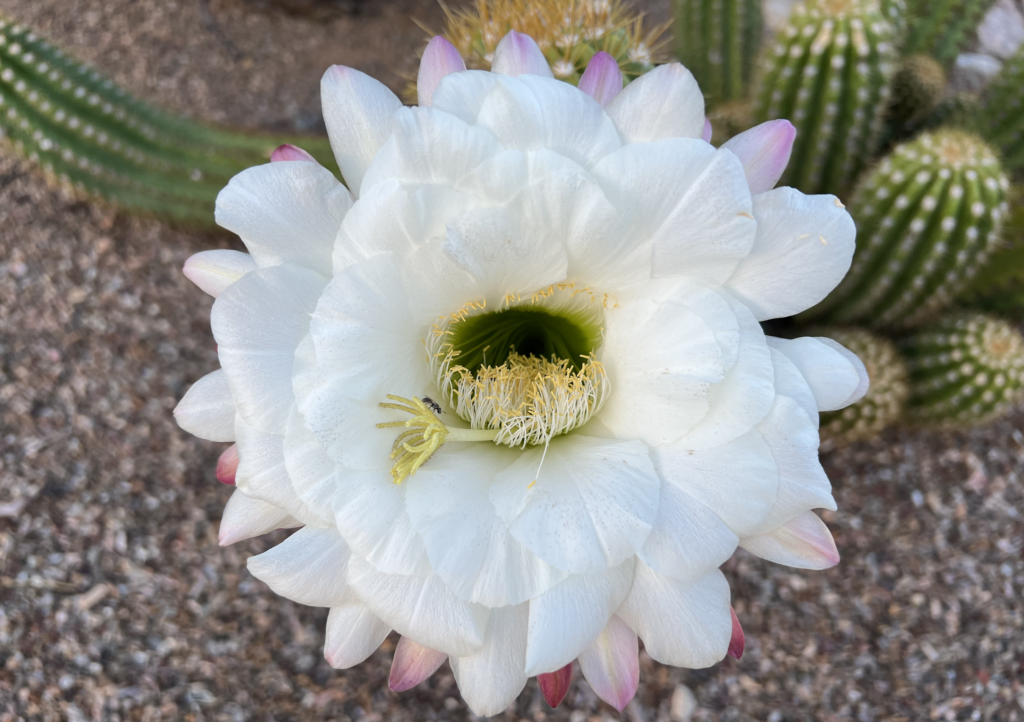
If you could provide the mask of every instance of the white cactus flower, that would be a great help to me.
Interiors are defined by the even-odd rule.
[[[534,41],[513,31],[498,45],[491,72],[469,71],[446,40],[432,40],[420,67],[418,107],[406,107],[383,85],[356,70],[333,66],[322,82],[324,116],[345,184],[294,148],[236,176],[218,198],[217,221],[240,236],[250,253],[205,252],[190,259],[184,272],[215,299],[211,322],[222,368],[195,384],[175,411],[182,427],[204,438],[235,442],[218,465],[218,479],[238,482],[221,524],[222,544],[285,527],[302,526],[281,544],[249,560],[249,570],[279,594],[302,604],[330,607],[325,655],[341,669],[364,661],[393,629],[401,633],[390,680],[396,690],[417,685],[448,659],[466,702],[479,715],[500,713],[535,675],[553,705],[566,693],[574,659],[599,696],[621,710],[636,691],[638,636],[657,662],[703,668],[743,649],[722,565],[739,546],[778,563],[817,570],[839,561],[830,533],[811,509],[836,507],[818,457],[818,412],[850,405],[866,391],[866,372],[855,356],[831,340],[766,338],[758,321],[797,313],[819,302],[847,272],[854,246],[854,223],[835,198],[773,188],[789,156],[793,128],[783,121],[758,127],[717,150],[705,141],[704,101],[692,75],[677,63],[659,67],[623,88],[616,62],[600,53],[576,87],[555,80]]]

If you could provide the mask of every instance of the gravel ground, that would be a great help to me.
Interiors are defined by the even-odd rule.
[[[208,323],[210,300],[184,280],[179,267],[193,251],[235,242],[227,235],[199,235],[124,216],[63,196],[5,155],[0,160],[0,719],[83,720],[460,720],[469,718],[447,666],[414,691],[394,695],[385,686],[394,637],[360,668],[334,672],[321,657],[326,612],[279,599],[245,571],[245,559],[284,538],[281,533],[223,549],[216,542],[217,523],[229,491],[212,478],[221,445],[199,441],[176,428],[170,411],[190,384],[217,365]],[[963,434],[903,432],[827,455],[840,512],[827,515],[844,561],[828,572],[804,572],[771,565],[741,552],[726,566],[748,642],[745,657],[700,672],[665,668],[643,655],[641,690],[621,718],[632,722],[670,720],[1024,720],[1024,518],[1024,413],[992,426]],[[267,0],[177,3],[160,0],[0,0],[0,11],[26,21],[147,99],[223,122],[274,128],[317,127],[317,81],[326,64],[345,61],[400,87],[415,65],[416,19],[436,26],[440,15],[432,0],[380,0],[356,16],[339,9],[305,14],[303,0],[289,0],[290,15]],[[619,720],[579,679],[561,708],[549,711],[532,682],[504,720]]]

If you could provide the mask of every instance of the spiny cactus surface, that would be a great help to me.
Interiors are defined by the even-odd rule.
[[[943,67],[933,57],[926,55],[912,55],[902,59],[891,81],[889,106],[887,115],[890,137],[894,140],[907,136],[916,128],[920,126],[937,107],[943,99],[946,91],[947,78]]]
[[[893,72],[896,53],[894,45],[895,32],[877,0],[813,0],[795,8],[788,27],[779,34],[770,55],[762,82],[758,115],[759,121],[782,118],[791,120],[799,130],[792,158],[782,182],[809,193],[839,192],[856,176],[878,147],[889,80]]]
[[[545,54],[556,78],[576,84],[590,60],[597,52],[605,51],[617,60],[626,82],[652,69],[659,56],[663,44],[660,39],[667,25],[644,29],[641,15],[635,12],[622,0],[476,0],[475,4],[463,9],[445,9],[447,17],[446,26],[441,34],[460,51],[469,68],[489,70],[497,44],[512,29],[533,37]],[[414,85],[406,94],[415,99]]]
[[[894,344],[886,339],[863,329],[828,329],[820,334],[832,338],[853,352],[864,362],[870,381],[868,392],[861,400],[843,410],[821,414],[820,432],[823,440],[830,440],[834,443],[843,443],[872,438],[898,421],[902,416],[909,393],[907,369]]]
[[[904,48],[905,54],[928,53],[948,67],[952,64],[986,13],[997,0],[909,0],[907,10],[909,21]]]
[[[682,62],[695,76],[710,106],[723,102],[734,101],[744,98],[750,90],[763,31],[761,0],[675,0],[676,21],[674,26],[677,52]]]
[[[1007,413],[1024,399],[1024,340],[1019,331],[1003,320],[982,314],[955,314],[918,333],[903,340],[900,346],[908,365],[911,391],[908,407],[908,418],[915,423],[930,425],[952,425],[985,423]]]
[[[979,116],[985,136],[1002,150],[1004,162],[1009,169],[1024,170],[1024,45],[1019,52],[1005,64],[1001,72],[986,90],[983,100],[983,111]]]
[[[923,134],[913,142],[899,146],[867,176],[849,206],[858,227],[857,248],[850,273],[828,298],[804,316],[841,324],[860,323],[875,327],[911,327],[926,321],[951,303],[971,281],[995,247],[998,232],[1008,208],[1005,195],[1010,185],[993,151],[978,138],[956,130]]]
[[[127,92],[38,37],[28,28],[0,18],[0,133],[6,133],[16,149],[43,169],[48,176],[83,194],[102,197],[123,207],[193,224],[212,225],[215,196],[233,175],[250,166],[266,162],[272,150],[285,141],[278,137],[230,132],[165,113],[131,97]],[[326,140],[301,141],[322,158],[332,158]]]

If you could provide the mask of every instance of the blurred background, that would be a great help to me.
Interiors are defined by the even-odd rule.
[[[200,222],[206,198],[182,179],[212,186],[234,166],[287,138],[300,144],[323,132],[318,81],[329,64],[349,64],[406,93],[428,33],[446,28],[445,13],[435,0],[0,0],[0,720],[459,720],[470,718],[447,667],[407,694],[386,687],[395,637],[352,671],[333,671],[321,656],[326,613],[275,596],[245,570],[245,559],[279,542],[280,532],[222,549],[217,543],[217,524],[231,489],[216,482],[213,471],[224,445],[198,440],[177,428],[170,413],[189,385],[218,365],[208,321],[211,301],[180,274],[185,258],[208,247],[241,247],[236,238]],[[740,550],[725,566],[745,632],[747,651],[706,670],[663,668],[642,654],[638,695],[620,716],[577,676],[565,702],[555,711],[546,707],[534,680],[502,719],[646,722],[679,720],[1024,720],[1024,415],[1013,394],[938,412],[927,391],[913,391],[928,367],[926,339],[907,346],[917,323],[895,316],[862,343],[898,345],[909,368],[895,375],[893,398],[875,398],[870,418],[905,404],[915,423],[859,424],[860,418],[832,420],[824,460],[840,511],[824,513],[843,558],[838,568],[810,573],[770,564]],[[909,162],[899,143],[922,142],[920,133],[972,132],[985,115],[1020,105],[1003,91],[992,98],[1024,39],[1024,6],[1016,0],[977,3],[930,0],[938,27],[911,29],[906,38],[938,37],[919,53],[933,58],[943,76],[935,81],[933,64],[919,74],[905,71],[908,85],[896,84],[907,63],[878,61],[880,93],[862,111],[878,118],[872,163],[860,183],[873,191]],[[132,196],[131,185],[88,186],[103,155],[62,155],[14,101],[23,95],[29,105],[42,103],[4,67],[28,73],[45,54],[48,68],[65,58],[89,64],[132,96],[173,115],[153,121],[159,131],[218,148],[215,165],[181,169],[170,155],[148,170],[162,193]],[[1010,185],[1014,133],[985,131],[1005,171],[985,163],[999,196],[981,195],[983,218],[1012,227],[1005,219],[1018,210]],[[769,85],[773,73],[787,79],[772,38],[790,38],[790,0],[765,0],[762,26],[753,35],[767,49],[759,64]],[[750,123],[755,81],[742,79],[736,97],[708,97],[717,142]],[[1001,339],[992,349],[1018,353],[1016,285],[1009,294],[971,307],[990,313],[998,307]],[[883,228],[885,211],[856,203],[858,175],[833,179],[834,188],[855,211],[859,225]],[[632,5],[644,14],[645,33],[688,11],[688,0],[651,0]],[[648,48],[657,62],[692,51],[667,27],[661,48]],[[1024,351],[1005,364],[1004,387],[1016,391]],[[36,34],[66,54],[51,58],[46,47],[24,57]],[[842,14],[859,0],[820,0],[819,5]],[[909,110],[889,107],[931,87]],[[1010,239],[991,246],[981,256],[1014,249]],[[952,41],[947,12],[964,26]],[[702,58],[719,59],[724,48],[701,48]],[[927,280],[927,298],[946,292]]]

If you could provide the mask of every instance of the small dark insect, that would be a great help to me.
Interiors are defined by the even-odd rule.
[[[435,401],[428,396],[424,396],[421,400],[428,406],[430,407],[435,414],[439,414],[443,413],[441,406]]]

